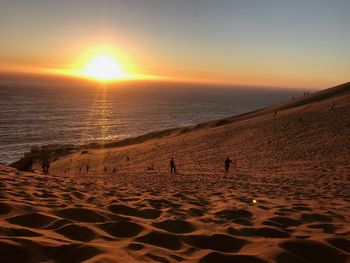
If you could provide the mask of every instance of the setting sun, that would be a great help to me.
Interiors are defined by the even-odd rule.
[[[101,55],[94,58],[86,65],[84,70],[81,73],[81,75],[91,78],[99,80],[103,80],[107,81],[110,80],[114,80],[124,78],[128,76],[116,60],[110,56],[106,55]]]
[[[111,82],[129,80],[138,80],[161,79],[161,77],[143,73],[139,71],[138,67],[135,64],[129,57],[127,53],[122,51],[121,50],[110,45],[97,45],[82,52],[78,58],[67,68],[59,70],[53,70],[52,72],[59,74],[64,74],[88,79],[93,81],[104,82]]]

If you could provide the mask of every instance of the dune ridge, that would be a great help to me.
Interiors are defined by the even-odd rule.
[[[38,164],[34,164],[34,172],[22,172],[8,166],[0,165],[0,262],[208,262],[287,263],[326,262],[345,263],[350,262],[350,162],[350,82],[324,91],[288,101],[250,113],[194,126],[164,131],[126,142],[107,146],[103,149],[88,149],[84,155],[78,152],[60,158],[52,163],[49,176],[41,174]],[[224,173],[223,162],[227,155],[237,161],[237,169],[232,169],[228,174]],[[170,174],[168,164],[171,157],[175,158],[178,174]],[[155,169],[147,170],[152,163]],[[87,173],[86,165],[91,167]]]

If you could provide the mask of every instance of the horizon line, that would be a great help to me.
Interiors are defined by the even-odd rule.
[[[166,77],[155,76],[155,77],[128,79],[119,79],[111,81],[101,81],[65,74],[50,73],[34,72],[24,72],[4,71],[0,71],[1,81],[8,77],[7,81],[18,81],[18,79],[12,79],[15,77],[20,77],[24,82],[28,78],[32,80],[34,79],[41,80],[45,79],[47,81],[69,81],[87,83],[88,85],[101,84],[106,86],[110,85],[111,86],[120,83],[126,84],[139,83],[164,83],[168,84],[175,83],[183,85],[201,85],[208,86],[233,87],[260,88],[286,89],[303,90],[307,89],[312,90],[318,90],[342,84],[347,82],[338,83],[332,85],[312,87],[308,86],[276,85],[278,84],[271,85],[263,84],[259,85],[246,83],[242,83],[213,81],[206,81],[198,79],[185,79]]]

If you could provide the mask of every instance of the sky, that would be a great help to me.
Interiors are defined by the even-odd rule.
[[[54,69],[61,70],[77,67],[97,50],[113,50],[122,65],[142,76],[177,80],[252,85],[291,87],[327,87],[349,81],[350,71],[350,0],[153,0],[0,0],[0,71],[47,73]]]

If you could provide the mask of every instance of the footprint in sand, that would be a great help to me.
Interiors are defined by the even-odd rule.
[[[52,247],[47,248],[47,255],[48,259],[50,259],[54,262],[81,262],[85,261],[102,253],[102,251],[101,251],[95,247],[86,245],[78,244],[66,244],[68,245],[64,245]]]
[[[220,218],[228,220],[234,222],[238,224],[244,225],[248,225],[248,226],[252,225],[251,219],[253,216],[253,214],[249,211],[242,209],[231,209],[229,210],[224,210],[216,213],[216,216]]]
[[[137,210],[139,209],[134,208],[124,205],[110,205],[108,208],[112,213],[125,215],[143,218],[148,219],[155,219],[159,217],[161,215],[162,211],[153,209],[143,209]]]
[[[1,236],[16,237],[35,237],[42,236],[42,235],[38,233],[28,229],[20,228],[7,228],[4,227],[0,228],[0,234]]]
[[[251,227],[253,228],[244,228],[234,229],[232,228],[228,229],[227,233],[232,234],[230,235],[241,236],[251,237],[258,236],[256,237],[275,238],[289,238],[291,234],[285,231],[270,227],[261,227],[255,228]]]
[[[143,229],[143,227],[136,223],[132,222],[115,222],[111,223],[106,223],[98,225],[97,226],[106,232],[110,235],[114,237],[122,238],[133,237],[137,236]]]
[[[170,262],[166,257],[160,256],[150,253],[146,253],[145,256],[151,259],[152,261],[157,262],[162,262],[166,263]]]
[[[294,226],[298,226],[302,224],[303,222],[299,220],[291,218],[292,217],[278,216],[273,216],[275,217],[271,217],[267,220],[262,223],[264,225],[268,225],[277,227],[286,228]]]
[[[158,228],[165,230],[169,232],[176,233],[187,233],[192,232],[196,229],[195,228],[193,225],[186,221],[180,220],[166,220],[161,222],[151,224]]]
[[[66,237],[71,240],[81,241],[86,242],[93,240],[96,236],[96,233],[88,227],[76,224],[69,224],[55,230],[58,233]]]
[[[223,252],[238,252],[244,245],[248,243],[246,240],[233,237],[229,235],[221,234],[215,234],[210,236],[204,235],[193,235],[183,236],[183,241],[187,244],[193,247],[203,249],[210,249]]]
[[[142,250],[144,247],[144,245],[136,243],[132,243],[130,244],[125,248],[127,249],[135,251]]]
[[[171,234],[154,231],[151,232],[143,236],[136,238],[137,242],[150,244],[155,246],[165,248],[171,250],[179,250],[181,247],[181,243],[180,239],[176,236]]]
[[[104,216],[90,209],[84,208],[67,208],[65,209],[59,210],[55,212],[55,214],[61,217],[72,220],[80,222],[86,222],[93,223],[104,222],[105,220]]]
[[[181,204],[175,203],[172,202],[165,199],[149,199],[147,200],[152,207],[156,209],[167,208],[175,208],[177,209],[181,207]]]
[[[31,228],[41,228],[47,226],[51,223],[56,220],[56,218],[40,213],[34,212],[36,213],[31,213],[18,216],[6,219],[9,222],[13,224]]]
[[[301,220],[305,222],[332,222],[332,218],[328,216],[316,213],[306,213],[301,215]]]
[[[76,198],[82,200],[86,199],[85,198],[85,195],[82,193],[78,191],[74,191],[73,193],[72,191],[72,195]]]
[[[308,228],[317,229],[322,229],[324,233],[334,234],[333,233],[335,232],[336,228],[336,226],[332,224],[326,223],[315,223],[317,224],[313,224],[307,225]]]
[[[205,214],[205,211],[195,208],[191,208],[187,210],[187,214],[191,216],[201,217],[202,216]]]

